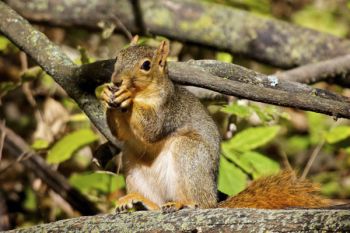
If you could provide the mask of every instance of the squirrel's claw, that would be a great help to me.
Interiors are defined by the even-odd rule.
[[[131,97],[132,95],[130,91],[124,88],[120,88],[112,84],[108,84],[110,85],[105,86],[101,94],[101,98],[105,103],[108,108],[121,108],[121,110],[125,110],[131,105],[132,101]]]
[[[198,208],[198,205],[194,203],[190,203],[172,202],[167,202],[161,206],[161,209],[163,213],[170,213],[175,212],[182,209],[188,209],[186,208],[193,209]]]
[[[107,107],[112,108],[110,107],[114,107],[113,104],[113,95],[115,94],[113,94],[115,90],[114,89],[112,85],[108,85],[104,87],[100,96],[100,99],[105,103]]]
[[[158,205],[157,205],[151,201],[136,193],[132,193],[120,198],[117,202],[116,213],[122,213],[127,212],[131,210],[139,211],[146,210],[159,210],[159,209]]]
[[[124,89],[119,89],[117,92],[113,93],[112,101],[111,106],[116,108],[120,107],[123,110],[127,109],[131,104],[132,102],[131,96],[132,98],[132,94],[129,90],[122,88]]]

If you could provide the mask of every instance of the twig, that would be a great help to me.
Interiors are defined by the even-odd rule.
[[[110,15],[110,19],[111,18],[116,22],[118,26],[122,31],[128,39],[130,42],[133,38],[133,37],[131,33],[118,17],[114,15]]]
[[[287,155],[285,151],[280,147],[279,150],[280,150],[280,154],[283,160],[283,163],[285,167],[287,170],[291,170],[292,171],[293,169],[290,163]]]
[[[325,137],[323,137],[317,145],[316,147],[313,151],[306,165],[300,178],[302,180],[306,178],[313,164],[319,153],[324,145],[326,141]],[[338,120],[337,122],[333,123],[333,124],[330,129],[332,129],[338,125],[340,124]]]
[[[10,168],[14,165],[27,159],[31,157],[33,154],[29,152],[24,152],[16,158],[17,159],[6,166],[6,167],[1,170],[0,171],[0,177],[3,174]],[[6,131],[1,131],[4,132]]]
[[[0,163],[1,163],[3,151],[5,136],[6,138],[6,134],[3,130],[0,134]],[[5,127],[5,121],[0,121],[0,127]]]
[[[350,82],[346,77],[350,72],[350,55],[347,55],[339,57],[319,62],[309,64],[298,67],[287,71],[276,73],[275,76],[281,79],[293,81],[301,83],[311,84],[328,79],[332,78],[333,79],[339,76],[339,80],[346,85],[350,87]]]
[[[313,151],[304,169],[302,174],[299,179],[302,180],[304,180],[308,174],[313,163],[317,157],[322,148],[325,143],[325,139],[322,139],[318,144],[314,150]]]

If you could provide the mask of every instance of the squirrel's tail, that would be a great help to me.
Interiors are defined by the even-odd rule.
[[[256,180],[246,189],[235,196],[230,197],[224,201],[220,202],[218,206],[222,208],[249,208],[272,209],[281,209],[291,207],[316,208],[324,207],[330,204],[329,200],[321,198],[317,193],[320,189],[318,187],[309,181],[305,180],[298,180],[292,171],[283,171],[281,173]]]

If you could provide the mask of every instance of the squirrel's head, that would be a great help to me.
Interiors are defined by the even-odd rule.
[[[129,88],[134,88],[140,90],[144,89],[151,84],[158,84],[167,77],[167,65],[166,61],[169,51],[169,43],[166,41],[162,41],[160,45],[156,49],[149,46],[141,45],[135,45],[135,40],[129,47],[124,49],[119,52],[115,65],[114,70],[111,81],[117,86],[125,85]]]

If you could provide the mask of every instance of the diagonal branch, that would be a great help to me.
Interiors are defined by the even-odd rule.
[[[79,87],[79,83],[74,78],[75,71],[78,67],[62,52],[58,46],[53,43],[42,33],[33,28],[29,23],[8,6],[4,2],[0,1],[0,31],[12,41],[16,45],[25,52],[53,78],[68,94],[72,98],[78,103],[79,107],[83,110],[93,123],[105,137],[120,148],[122,144],[115,139],[111,134],[107,126],[104,116],[103,107],[99,101],[95,97],[94,92],[88,92],[84,91]]]
[[[32,172],[39,178],[49,187],[58,194],[65,200],[75,209],[79,211],[83,215],[92,215],[96,214],[100,212],[93,202],[90,201],[83,195],[77,190],[70,185],[64,176],[57,172],[51,169],[46,163],[42,157],[36,154],[24,140],[17,135],[11,130],[7,128],[3,125],[0,125],[0,134],[6,134],[4,148],[19,161],[22,155],[27,154],[31,154],[32,156],[22,160],[23,165]]]

